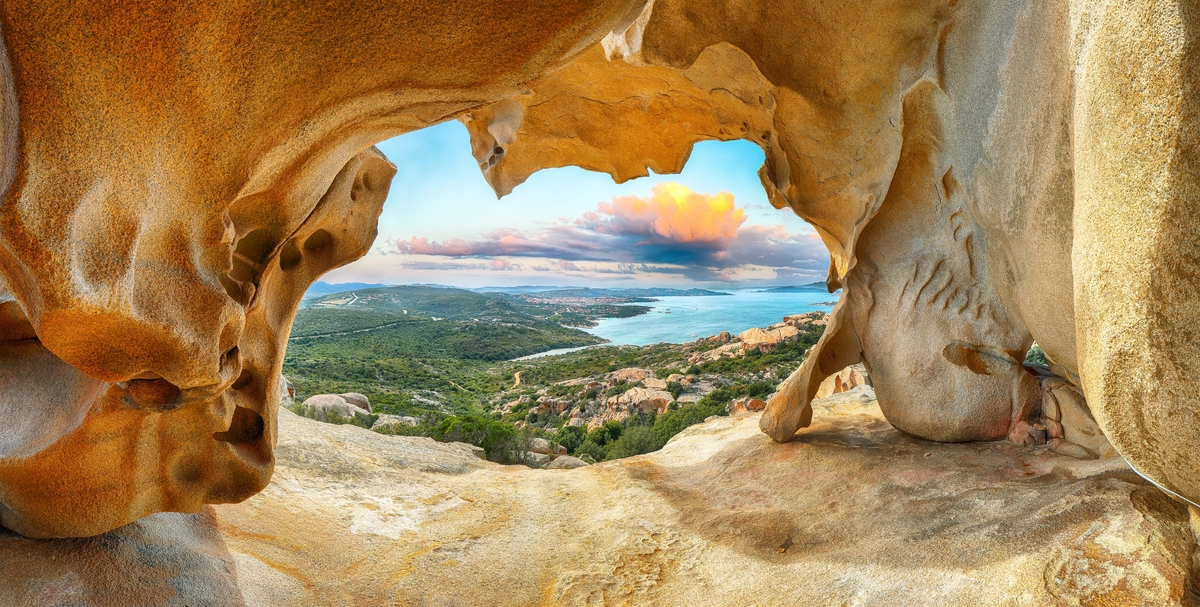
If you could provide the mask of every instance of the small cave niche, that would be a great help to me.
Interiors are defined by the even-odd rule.
[[[265,421],[260,414],[248,408],[238,406],[235,410],[230,427],[227,431],[214,433],[213,439],[237,445],[251,445],[257,443],[263,436],[265,429]]]

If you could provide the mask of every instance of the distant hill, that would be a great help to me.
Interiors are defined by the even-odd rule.
[[[718,296],[731,295],[728,293],[694,288],[685,290],[669,288],[623,288],[601,289],[584,287],[565,289],[541,291],[535,292],[539,297],[552,298],[634,298],[680,296]]]
[[[437,391],[449,406],[469,411],[478,406],[484,384],[492,392],[515,380],[487,374],[488,365],[545,351],[599,344],[607,340],[576,328],[594,326],[600,318],[635,316],[649,311],[649,307],[606,303],[541,303],[525,301],[515,294],[479,293],[463,289],[415,285],[342,290],[348,285],[330,285],[339,292],[308,299],[296,317],[289,340],[285,371],[302,395],[345,392],[358,386],[372,394],[372,401],[381,405],[411,404],[413,391]]]
[[[827,284],[822,281],[801,285],[783,286],[764,289],[757,292],[772,293],[814,292],[828,292]]]
[[[522,294],[540,293],[548,291],[567,290],[582,288],[573,286],[542,286],[524,285],[522,286],[500,287],[482,287],[469,289],[476,292],[487,293]]]
[[[322,282],[316,282],[305,292],[304,299],[309,299],[342,292],[364,289],[387,287],[388,285],[373,283],[367,283],[355,282],[334,284]]]

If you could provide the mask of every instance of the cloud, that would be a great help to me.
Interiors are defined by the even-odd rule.
[[[500,229],[487,234],[483,240],[468,240],[456,238],[438,242],[422,237],[414,237],[407,241],[390,241],[396,252],[403,254],[455,257],[492,257],[499,256],[540,257],[572,260],[589,259],[602,252],[595,242],[573,242],[568,234],[541,235],[529,234],[513,229]]]
[[[534,258],[548,260],[529,267],[534,272],[578,272],[596,274],[674,274],[701,281],[733,281],[746,269],[774,269],[775,278],[822,278],[828,266],[828,253],[815,233],[790,233],[784,226],[746,225],[747,215],[728,192],[712,195],[694,192],[679,184],[661,183],[653,187],[649,197],[623,196],[598,204],[596,209],[574,219],[565,218],[528,230],[508,228],[495,230],[476,240],[457,238],[437,242],[421,237],[389,242],[383,253],[437,257],[460,260],[476,259],[474,268],[501,271],[523,270],[509,258]],[[427,270],[438,262],[423,262]]]
[[[724,244],[737,238],[737,228],[747,220],[744,211],[735,205],[733,195],[727,192],[714,195],[697,193],[682,185],[671,183],[660,183],[652,188],[651,196],[647,198],[632,196],[616,197],[612,201],[599,203],[597,212],[585,214],[576,224],[600,233],[644,238],[644,243],[704,243],[716,245]]]

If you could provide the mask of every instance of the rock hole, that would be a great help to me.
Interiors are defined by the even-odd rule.
[[[250,385],[253,381],[253,377],[249,370],[243,370],[236,381],[232,385],[233,390],[241,390]]]
[[[1035,341],[1026,353],[1024,358],[1024,362],[1046,366],[1048,366],[1048,362],[1042,349]]]
[[[326,249],[332,241],[332,238],[328,232],[324,230],[317,230],[306,239],[304,245],[304,250],[313,253],[319,253]]]
[[[233,256],[230,274],[233,279],[242,282],[256,282],[262,269],[262,264],[274,248],[275,244],[267,228],[259,228],[248,233],[238,240]]]
[[[282,248],[279,257],[279,265],[281,270],[288,271],[296,267],[302,259],[302,255],[294,237],[287,241]]]
[[[505,152],[503,148],[499,146],[495,146],[492,153],[498,156],[502,156]]]
[[[212,437],[216,440],[236,445],[257,443],[263,436],[265,425],[263,418],[259,413],[247,408],[238,406],[235,410],[230,427],[227,431],[214,433]]]

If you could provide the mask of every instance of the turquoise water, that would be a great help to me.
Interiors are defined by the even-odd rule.
[[[684,343],[725,331],[736,334],[753,327],[765,327],[780,322],[784,316],[818,310],[827,312],[832,310],[832,305],[819,306],[814,304],[835,302],[840,293],[831,294],[818,291],[787,293],[763,293],[756,289],[730,289],[731,296],[687,297],[662,297],[655,303],[639,304],[653,307],[649,313],[629,318],[610,318],[600,320],[598,326],[584,330],[611,341],[613,345],[647,345],[661,342]]]

